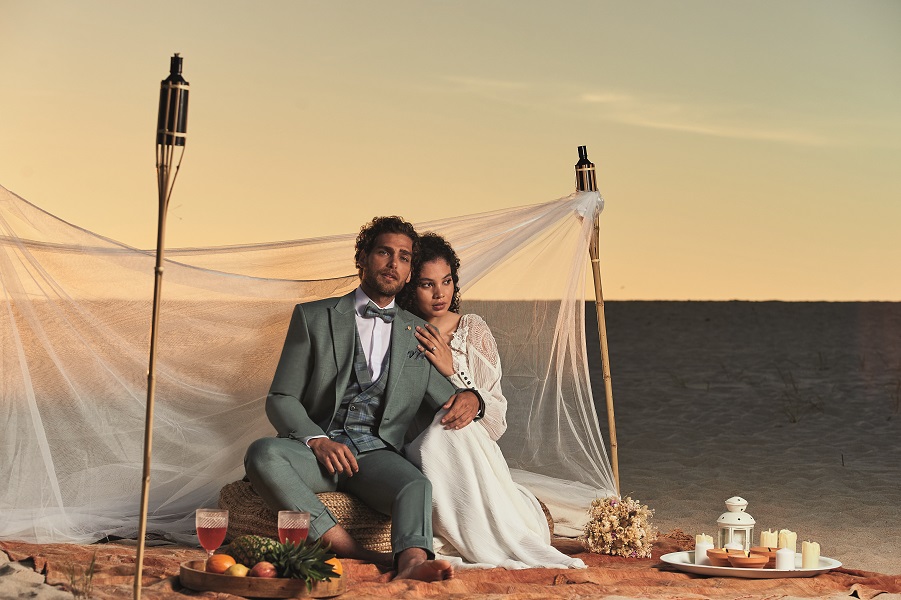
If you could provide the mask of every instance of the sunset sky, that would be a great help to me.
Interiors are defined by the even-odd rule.
[[[553,200],[571,193],[577,145],[587,145],[607,207],[602,216],[601,260],[607,299],[901,300],[901,1],[596,1],[378,2],[234,1],[0,0],[0,185],[64,220],[139,248],[155,246],[157,202],[153,143],[160,80],[168,76],[169,56],[179,52],[191,90],[187,149],[169,212],[168,247],[276,241],[352,232],[376,214],[399,214],[414,222]]]

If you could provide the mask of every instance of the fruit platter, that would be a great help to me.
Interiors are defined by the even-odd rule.
[[[340,595],[346,587],[342,566],[339,560],[318,543],[283,543],[261,536],[245,535],[237,538],[230,544],[220,549],[207,560],[196,560],[183,563],[180,568],[180,582],[182,586],[197,591],[211,591],[228,593],[249,598],[328,598]]]

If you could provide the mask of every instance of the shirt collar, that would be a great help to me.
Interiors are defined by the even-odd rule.
[[[379,305],[372,300],[371,300],[361,287],[357,287],[354,296],[354,303],[355,311],[358,316],[363,314],[363,311],[368,302],[372,302],[377,306]],[[389,304],[382,308],[392,308],[396,304],[394,298]]]

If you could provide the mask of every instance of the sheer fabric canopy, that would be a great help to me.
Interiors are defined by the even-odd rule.
[[[66,223],[0,186],[0,419],[2,423],[0,479],[9,483],[0,491],[0,538],[38,542],[92,542],[109,535],[135,536],[139,520],[154,252],[136,249]],[[359,283],[353,261],[354,232],[346,235],[250,245],[167,250],[160,316],[148,532],[177,536],[193,532],[195,508],[215,505],[221,486],[243,477],[243,453],[254,439],[275,434],[262,409],[294,303],[347,293]],[[585,267],[594,218],[604,205],[599,193],[577,193],[546,203],[415,224],[418,230],[445,234],[461,256],[462,311],[483,315],[498,341],[504,373],[503,386],[508,402],[508,430],[499,443],[516,478],[550,506],[560,533],[577,534],[590,499],[616,494],[612,473],[600,431],[589,380],[584,329]],[[362,223],[347,223],[355,231]]]

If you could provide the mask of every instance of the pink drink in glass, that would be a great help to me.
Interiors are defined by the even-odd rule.
[[[305,541],[308,535],[310,522],[310,516],[308,512],[302,511],[279,511],[277,525],[279,537],[281,543],[291,542],[295,545],[299,545]]]
[[[209,556],[212,556],[214,551],[223,543],[226,535],[228,524],[228,511],[223,509],[196,509],[195,523],[198,539],[201,545],[207,552]]]
[[[294,545],[298,545],[307,538],[309,527],[278,527],[278,533],[281,544],[287,541],[291,541]]]
[[[226,536],[227,527],[197,527],[197,533],[200,544],[208,553],[211,553],[221,546]]]

